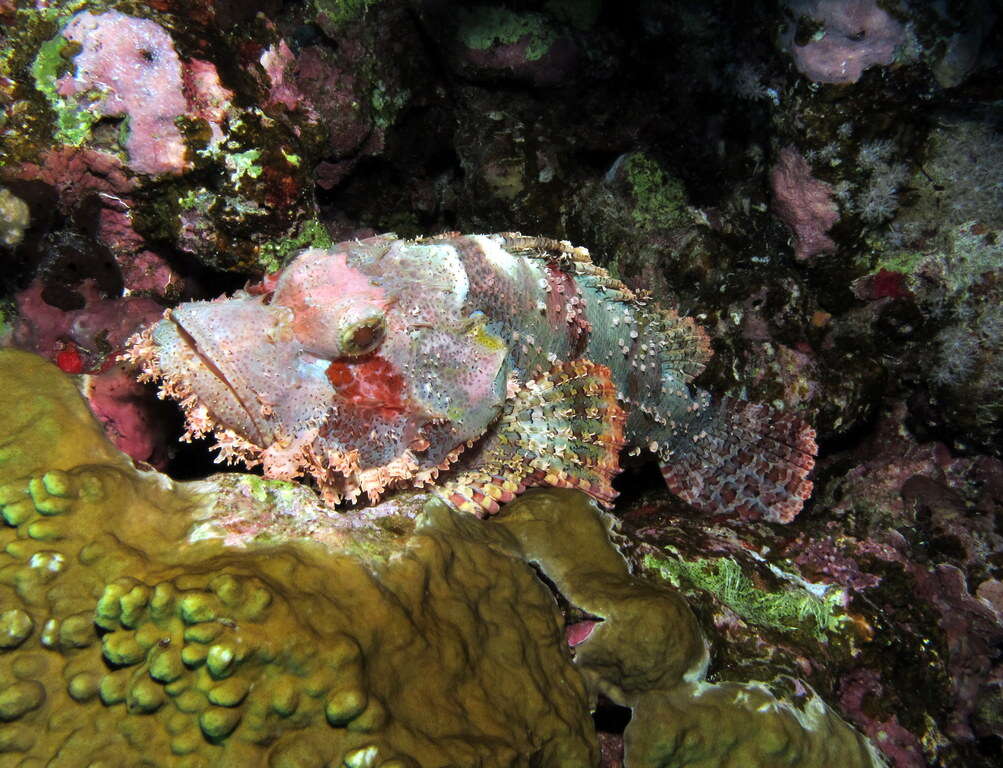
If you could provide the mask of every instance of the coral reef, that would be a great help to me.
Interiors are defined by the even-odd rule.
[[[883,415],[871,439],[853,450],[832,455],[822,463],[814,510],[792,522],[783,541],[766,529],[697,525],[683,511],[675,512],[660,502],[638,505],[627,515],[622,529],[631,561],[678,586],[705,626],[714,626],[709,678],[732,680],[760,679],[772,692],[789,692],[784,676],[799,678],[830,701],[837,701],[844,717],[871,737],[892,766],[946,765],[967,760],[976,739],[998,735],[999,658],[994,649],[1003,635],[996,599],[998,580],[984,564],[1003,544],[993,522],[1001,509],[1003,466],[997,459],[953,457],[943,443],[919,443],[905,429],[906,407],[901,403]]]
[[[825,766],[837,762],[849,766],[883,766],[879,754],[812,691],[804,688],[788,700],[777,699],[761,682],[710,683],[704,679],[709,659],[692,614],[678,594],[630,575],[622,557],[605,538],[601,521],[589,514],[583,502],[539,494],[520,506],[511,505],[497,522],[517,536],[525,557],[537,564],[573,606],[601,620],[575,648],[575,662],[593,690],[632,710],[632,718],[624,733],[624,766],[698,766],[702,768],[725,765]],[[545,522],[567,532],[555,537],[539,536]]]
[[[137,328],[158,318],[163,308],[150,298],[141,296],[105,297],[94,278],[87,278],[75,290],[51,301],[74,308],[61,308],[46,300],[49,289],[40,278],[15,296],[17,320],[13,325],[10,341],[11,345],[37,353],[55,363],[66,373],[84,374],[82,388],[94,412],[115,444],[132,458],[164,468],[170,454],[167,426],[170,420],[159,405],[151,400],[132,372],[119,364],[115,358],[124,350],[124,342]]]
[[[941,233],[924,247],[902,250],[890,247],[871,273],[853,283],[858,294],[879,306],[896,299],[902,313],[908,306],[916,317],[925,319],[919,342],[902,346],[900,368],[923,385],[923,390],[915,393],[909,403],[918,422],[937,428],[961,450],[975,446],[998,455],[1003,421],[999,393],[1003,378],[1000,356],[1003,351],[1003,312],[1000,308],[1003,289],[1003,249],[1000,244],[1001,232],[971,220],[953,227],[943,223]]]
[[[40,181],[56,191],[61,212],[75,216],[95,199],[101,210],[97,228],[98,238],[117,253],[131,290],[150,291],[155,287],[129,279],[129,271],[145,274],[153,261],[163,265],[175,246],[223,267],[252,263],[264,245],[296,234],[303,223],[317,216],[304,187],[307,166],[301,159],[316,147],[316,114],[304,115],[302,125],[271,119],[256,106],[240,107],[219,73],[228,63],[218,33],[210,23],[201,32],[208,37],[198,41],[178,32],[184,25],[183,8],[89,9],[86,4],[67,4],[40,11],[22,9],[7,34],[14,45],[0,61],[4,77],[14,84],[12,109],[23,116],[0,144],[5,179],[16,190],[27,181]],[[289,206],[297,201],[307,205],[303,213],[288,220]],[[205,58],[209,48],[220,60]]]
[[[0,0],[0,343],[35,350],[69,373],[111,439],[134,458],[163,468],[192,499],[189,537],[228,559],[303,537],[368,564],[389,562],[386,539],[413,536],[427,498],[419,492],[337,516],[338,526],[308,486],[217,470],[206,442],[179,443],[184,414],[112,363],[123,335],[166,309],[245,290],[265,303],[279,271],[304,250],[390,234],[403,241],[436,233],[516,231],[576,243],[642,302],[655,302],[706,330],[714,353],[692,385],[720,400],[756,401],[814,427],[819,451],[812,499],[784,526],[696,507],[670,495],[645,441],[620,455],[621,474],[598,485],[621,525],[613,537],[660,606],[670,581],[693,609],[710,651],[705,684],[760,684],[794,715],[814,692],[872,740],[893,768],[994,768],[1003,744],[999,672],[1003,544],[1000,540],[1000,363],[1003,17],[995,0],[799,0],[738,4],[721,0],[476,0],[318,0],[248,4],[199,0]],[[657,718],[598,691],[595,715],[602,768],[622,768],[625,728],[633,742]],[[455,501],[504,516],[509,492],[484,473],[466,475]],[[573,654],[613,625],[559,597]],[[6,701],[15,709],[39,700],[30,659]],[[535,392],[509,420],[524,436],[540,436],[533,414],[544,403]],[[32,578],[82,566],[76,558],[39,555]],[[111,714],[139,704],[93,705],[108,740],[124,739]],[[180,574],[154,557],[136,571],[148,587]],[[353,403],[367,397],[344,361],[335,378]],[[44,701],[25,716],[40,737],[51,724]],[[217,747],[198,746],[210,763],[243,733],[241,724]],[[489,458],[507,473],[514,460],[497,441]],[[85,585],[94,603],[119,572]],[[704,757],[714,754],[698,725],[688,732]],[[16,721],[4,722],[0,738],[27,738]],[[308,744],[274,762],[307,763]],[[34,644],[47,619],[30,605],[32,619]],[[26,624],[17,613],[2,625],[17,637]],[[8,558],[27,551],[10,528]],[[169,716],[173,697],[139,723]],[[673,694],[651,709],[668,712],[680,702]],[[32,579],[6,572],[12,590]],[[183,761],[159,740],[163,761]],[[674,709],[675,723],[703,710]],[[379,762],[365,751],[353,763]],[[71,728],[56,715],[54,733]]]

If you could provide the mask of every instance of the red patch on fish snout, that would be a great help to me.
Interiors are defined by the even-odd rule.
[[[404,409],[405,403],[403,399],[404,383],[403,377],[389,361],[377,355],[363,360],[349,362],[333,361],[327,369],[327,377],[339,396],[356,407],[378,409],[382,411],[398,412]]]

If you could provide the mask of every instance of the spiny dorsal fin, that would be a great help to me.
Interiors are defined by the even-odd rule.
[[[592,260],[587,248],[572,245],[569,241],[560,241],[552,238],[525,236],[517,232],[508,232],[497,235],[502,239],[501,245],[510,252],[542,258],[559,260],[592,265]]]
[[[526,236],[513,232],[498,234],[502,240],[501,245],[511,253],[558,263],[563,270],[602,290],[607,298],[617,301],[629,302],[637,299],[638,295],[622,282],[613,276],[604,268],[594,263],[587,248],[576,246],[567,241],[560,241],[550,238]]]
[[[681,315],[674,310],[658,307],[653,309],[657,321],[661,327],[661,337],[666,341],[659,352],[663,367],[668,367],[678,379],[688,383],[701,374],[713,354],[708,334],[693,318]]]

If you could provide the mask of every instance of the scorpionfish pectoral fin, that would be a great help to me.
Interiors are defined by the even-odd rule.
[[[462,457],[457,474],[435,492],[459,509],[482,517],[497,512],[500,505],[531,486],[545,485],[580,489],[609,508],[617,494],[610,483],[620,470],[619,453],[624,444],[626,414],[617,401],[616,390],[608,367],[582,359],[559,363],[529,379],[512,393],[495,429],[479,443],[475,443]]]
[[[662,474],[671,491],[703,512],[751,520],[761,519],[772,522],[789,522],[799,513],[813,488],[809,475],[814,466],[817,449],[814,430],[794,414],[778,412],[765,405],[725,397],[721,402],[704,410],[687,428],[674,435],[671,448],[660,454]]]

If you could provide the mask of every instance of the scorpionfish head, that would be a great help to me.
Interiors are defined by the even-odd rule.
[[[341,244],[329,250],[305,250],[274,279],[215,301],[186,303],[168,311],[160,322],[133,338],[128,356],[140,364],[147,378],[162,380],[162,392],[179,400],[186,414],[190,435],[215,434],[221,451],[219,459],[263,464],[266,476],[288,479],[305,474],[312,476],[329,503],[364,493],[375,501],[388,486],[418,486],[430,482],[493,423],[503,407],[508,370],[508,349],[479,313],[467,311],[468,276],[452,248],[377,237]]]

